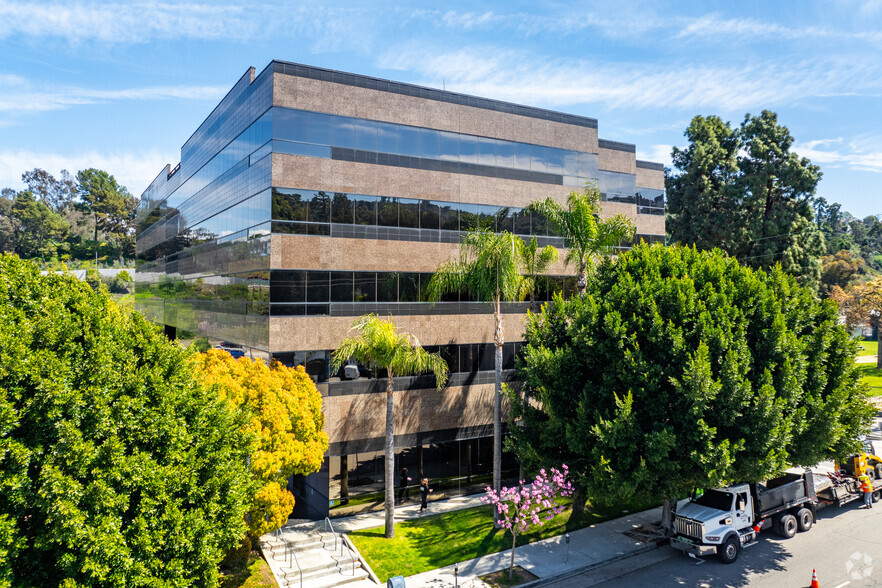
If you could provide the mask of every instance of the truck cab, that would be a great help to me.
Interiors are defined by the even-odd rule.
[[[690,555],[697,556],[715,552],[723,563],[731,563],[736,560],[742,548],[753,543],[767,518],[771,520],[774,528],[782,537],[790,538],[798,531],[808,531],[814,523],[815,508],[818,502],[814,474],[809,470],[802,474],[788,473],[763,483],[739,484],[715,490],[709,490],[699,497],[693,499],[681,508],[675,518],[672,546]]]
[[[757,534],[753,529],[755,514],[755,506],[749,484],[740,484],[719,489],[705,491],[702,495],[691,500],[680,509],[676,516],[674,525],[675,535],[671,542],[672,546],[687,553],[698,556],[716,553],[724,563],[731,563],[736,560],[742,547],[755,540]]]

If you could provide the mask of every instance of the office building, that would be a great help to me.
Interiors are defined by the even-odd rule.
[[[440,352],[448,361],[452,377],[445,388],[437,392],[430,376],[398,379],[396,445],[400,464],[437,480],[435,491],[453,493],[479,490],[490,472],[493,380],[493,317],[490,305],[470,300],[467,292],[435,304],[424,301],[421,290],[438,264],[456,255],[461,232],[480,225],[557,245],[561,242],[544,218],[523,211],[530,202],[551,196],[563,200],[567,193],[595,181],[603,194],[603,215],[623,213],[635,221],[638,237],[651,242],[665,239],[663,166],[636,160],[634,145],[599,139],[597,119],[274,60],[258,76],[251,67],[182,146],[180,164],[165,167],[143,194],[138,219],[137,307],[178,337],[199,337],[241,345],[247,354],[305,366],[322,391],[330,449],[323,471],[292,483],[300,515],[316,517],[349,512],[383,487],[382,446],[384,431],[384,383],[363,366],[354,381],[328,371],[329,354],[347,334],[354,318],[369,313],[392,317],[399,330],[413,333],[427,349]],[[511,377],[526,304],[506,303],[504,367]],[[575,289],[574,269],[556,265],[538,287],[537,299]]]

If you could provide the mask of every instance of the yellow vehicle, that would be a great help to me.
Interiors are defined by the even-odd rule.
[[[864,474],[868,475],[872,479],[882,479],[882,458],[872,453],[873,449],[871,442],[867,441],[864,446],[865,451],[847,458],[841,463],[836,464],[836,470],[843,470],[851,476],[858,477]]]

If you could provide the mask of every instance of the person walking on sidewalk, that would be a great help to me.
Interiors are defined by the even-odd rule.
[[[428,494],[434,490],[429,487],[428,478],[422,478],[419,490],[420,490],[421,500],[421,507],[419,513],[428,510],[427,503],[428,498]]]
[[[404,504],[402,503],[410,497],[408,496],[409,492],[408,486],[412,478],[408,477],[408,467],[402,467],[400,471],[399,492],[398,496],[398,500],[399,504]]]
[[[859,477],[861,484],[860,488],[863,493],[864,502],[867,508],[872,508],[872,500],[873,488],[872,483],[868,475],[864,474]]]

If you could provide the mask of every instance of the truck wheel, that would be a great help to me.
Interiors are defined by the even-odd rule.
[[[730,564],[736,561],[740,552],[740,544],[736,536],[730,536],[719,546],[717,548],[717,555],[720,561],[725,564]]]
[[[875,470],[877,480],[878,479],[882,479],[882,463],[877,463],[874,468]]]
[[[790,514],[782,515],[779,525],[779,534],[784,538],[792,538],[796,533],[798,529],[798,523],[796,517]]]
[[[814,521],[814,516],[811,510],[807,508],[800,508],[796,514],[798,529],[801,532],[806,532],[810,530]]]
[[[879,502],[882,497],[882,490],[875,490],[872,494],[872,502],[875,503],[875,502]]]

